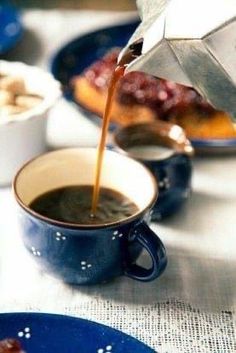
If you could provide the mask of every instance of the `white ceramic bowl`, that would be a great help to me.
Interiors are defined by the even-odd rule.
[[[23,113],[18,114],[15,118],[1,117],[0,120],[0,186],[10,184],[16,172],[23,163],[42,153],[46,150],[46,131],[47,119],[49,111],[61,95],[60,83],[54,79],[52,75],[36,67],[31,66],[18,62],[9,62],[0,60],[0,73],[23,77],[28,92],[37,94],[43,97],[43,101],[35,107]]]

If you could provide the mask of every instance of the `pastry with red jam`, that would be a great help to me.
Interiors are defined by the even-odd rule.
[[[177,124],[184,128],[189,138],[232,138],[236,137],[236,132],[229,115],[223,112],[217,111],[211,106],[192,88],[181,85],[140,72],[130,72],[121,78],[118,84],[112,110],[111,120],[121,125],[125,125],[133,123],[149,122],[158,119],[167,120]],[[91,65],[80,75],[73,78],[74,97],[77,102],[102,117],[105,107],[107,94],[110,80],[117,63],[118,54],[120,50],[116,48],[110,51],[102,58]]]
[[[77,102],[100,116],[102,116],[104,112],[109,84],[112,74],[116,66],[119,49],[114,49],[99,60],[86,69],[82,75],[78,76],[73,79],[74,95]],[[133,79],[129,80],[133,73],[124,77],[118,82],[115,99],[112,106],[111,120],[119,124],[123,125],[134,122],[142,122],[155,120],[155,113],[148,107],[141,103],[139,103],[140,99],[136,100],[132,93],[125,96],[121,91],[122,88],[126,90],[134,92],[134,85],[139,82],[134,83]],[[123,97],[125,101],[122,102]]]

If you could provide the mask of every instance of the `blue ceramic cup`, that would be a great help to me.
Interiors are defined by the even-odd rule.
[[[193,154],[193,149],[182,128],[176,125],[161,121],[156,122],[131,125],[121,128],[114,133],[114,144],[118,151],[139,161],[146,165],[153,174],[158,184],[159,194],[152,211],[152,220],[157,221],[174,213],[183,203],[189,196],[191,189],[192,165],[191,158]]]
[[[38,263],[47,271],[60,278],[64,281],[71,284],[88,284],[103,283],[117,276],[124,275],[140,281],[151,281],[158,277],[165,269],[167,262],[165,249],[160,239],[148,226],[149,214],[157,195],[157,188],[155,180],[149,170],[137,161],[113,151],[106,151],[104,159],[101,181],[101,186],[107,187],[120,192],[125,195],[137,205],[140,211],[118,222],[96,225],[87,225],[61,222],[43,216],[32,210],[29,206],[34,199],[45,192],[62,187],[73,185],[93,185],[97,152],[95,148],[75,148],[59,150],[45,154],[27,163],[17,174],[14,181],[14,191],[16,200],[19,206],[21,230],[25,246]],[[135,263],[144,247],[150,255],[152,262],[151,268],[143,268]]]

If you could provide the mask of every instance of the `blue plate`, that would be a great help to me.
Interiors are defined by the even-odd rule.
[[[76,103],[74,100],[71,88],[69,84],[73,76],[80,74],[91,64],[104,55],[111,47],[123,47],[128,41],[131,35],[140,22],[136,21],[125,24],[106,28],[81,36],[70,42],[58,51],[52,60],[51,65],[51,70],[56,79],[57,79],[63,84],[64,90],[64,96],[69,100],[75,102],[85,115],[100,125],[101,120],[92,112]],[[207,154],[215,154],[236,152],[236,139],[193,139],[191,141],[193,146],[198,153]],[[113,130],[116,124],[111,124],[111,130]]]
[[[227,139],[192,139],[191,142],[193,146],[198,153],[199,154],[218,154],[216,155],[223,154],[234,154],[236,151],[236,138],[231,138]]]
[[[58,352],[63,353],[133,353],[156,353],[151,349],[139,341],[121,332],[100,324],[85,320],[66,316],[49,314],[29,313],[10,313],[8,314],[0,314],[0,340],[6,338],[17,338],[21,343],[24,350],[28,353],[54,353]]]
[[[0,55],[4,54],[5,53],[10,49],[15,46],[22,36],[23,30],[20,19],[20,16],[18,12],[15,8],[5,5],[0,5]]]

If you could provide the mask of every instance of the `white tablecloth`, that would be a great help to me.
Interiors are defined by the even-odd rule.
[[[169,260],[168,268],[161,278],[151,283],[144,284],[122,277],[106,285],[72,288],[40,271],[26,252],[22,245],[16,219],[16,208],[10,188],[0,189],[0,311],[32,311],[68,314],[100,322],[119,329],[140,339],[161,353],[232,353],[236,351],[235,325],[236,291],[236,245],[235,222],[236,200],[236,162],[234,156],[197,158],[194,163],[193,194],[184,207],[172,217],[158,224],[152,224],[152,228],[159,234],[166,246]],[[26,29],[25,37],[21,44],[6,57],[12,60],[20,60],[47,68],[50,57],[59,46],[74,36],[99,27],[132,17],[133,14],[95,12],[38,11],[26,11],[24,18]],[[48,130],[48,142],[54,148],[67,145],[96,145],[99,134],[98,128],[78,113],[76,109],[62,100],[51,114]]]

